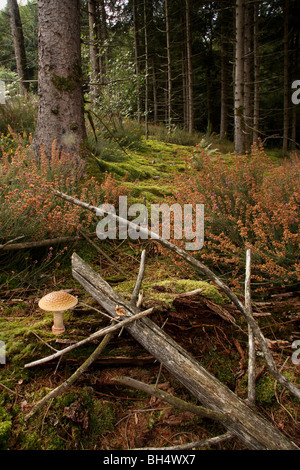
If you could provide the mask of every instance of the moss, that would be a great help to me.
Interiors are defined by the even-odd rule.
[[[12,423],[10,417],[3,407],[0,407],[0,449],[2,450],[6,450],[8,446],[8,441],[11,433],[12,427]]]
[[[18,364],[29,358],[31,358],[34,352],[37,348],[36,342],[32,342],[32,334],[35,332],[46,340],[50,341],[54,339],[51,330],[52,319],[50,315],[47,314],[42,320],[39,318],[35,320],[34,318],[29,316],[21,319],[17,317],[13,320],[5,316],[0,319],[0,340],[5,343],[6,351],[6,359],[7,363],[11,363]]]
[[[52,74],[51,80],[56,89],[61,92],[68,92],[70,93],[74,91],[78,86],[78,81],[75,74],[71,74],[66,77],[61,76],[54,74]]]

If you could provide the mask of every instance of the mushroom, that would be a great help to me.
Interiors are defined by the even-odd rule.
[[[76,305],[78,301],[77,297],[71,295],[64,291],[56,291],[48,294],[41,298],[38,305],[41,309],[49,312],[53,312],[54,317],[54,322],[52,328],[52,332],[55,334],[60,334],[64,333],[65,329],[63,318],[63,313],[67,310],[72,308]]]

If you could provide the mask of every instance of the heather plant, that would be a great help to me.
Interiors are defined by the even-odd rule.
[[[48,159],[42,151],[38,163],[30,151],[30,142],[26,145],[19,145],[13,153],[8,153],[4,151],[0,163],[0,239],[2,243],[20,236],[24,236],[24,240],[36,240],[77,234],[81,230],[94,231],[97,221],[92,214],[55,196],[52,190],[54,188],[97,206],[105,200],[110,203],[114,203],[116,194],[123,191],[113,177],[106,175],[101,183],[95,177],[86,175],[84,161],[66,154],[59,152],[54,140],[50,159]]]
[[[244,278],[245,252],[247,247],[252,247],[252,280],[258,289],[278,285],[292,285],[300,281],[299,258],[299,211],[300,189],[300,160],[296,154],[278,164],[273,164],[261,145],[254,145],[250,154],[239,156],[233,154],[226,157],[211,157],[204,147],[200,145],[193,149],[193,159],[189,163],[184,174],[178,175],[174,197],[179,204],[190,203],[202,203],[205,207],[205,236],[204,247],[196,254],[203,262],[212,265],[214,269],[227,275],[234,286],[238,287]],[[197,171],[193,163],[196,159]]]
[[[6,135],[12,128],[15,133],[25,133],[29,134],[34,132],[35,128],[37,112],[37,98],[32,94],[28,94],[26,98],[18,95],[6,99],[6,103],[0,106],[0,133]]]

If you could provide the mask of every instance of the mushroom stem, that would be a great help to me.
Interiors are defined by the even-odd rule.
[[[63,311],[59,311],[57,312],[53,312],[53,318],[54,322],[52,328],[52,332],[57,335],[60,334],[64,333],[65,329],[64,323],[63,320]]]

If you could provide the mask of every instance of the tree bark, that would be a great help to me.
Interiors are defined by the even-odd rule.
[[[283,122],[283,152],[287,152],[288,148],[289,136],[290,110],[290,92],[289,69],[290,62],[289,59],[289,18],[290,0],[285,0],[285,8],[284,15],[285,13],[284,28],[284,99]]]
[[[29,88],[29,83],[25,81],[29,79],[27,65],[26,53],[24,43],[24,39],[21,19],[18,5],[17,0],[8,0],[7,3],[10,19],[10,24],[13,38],[15,54],[18,77],[19,77],[19,87],[21,95],[25,95]]]
[[[169,0],[165,0],[165,10],[166,32],[167,54],[167,125],[169,132],[171,131],[172,117],[172,81],[171,60],[171,56],[170,33],[169,10]]]
[[[153,322],[148,317],[131,323],[125,326],[129,333],[174,376],[205,406],[211,410],[225,414],[225,426],[251,449],[266,450],[284,450],[291,449],[295,450],[299,448],[279,431],[275,428],[263,417],[251,409],[248,405],[214,377],[207,371],[179,345]],[[112,317],[116,317],[116,305],[123,307],[134,315],[139,312],[137,308],[126,303],[122,297],[118,294],[102,279],[100,275],[91,269],[75,252],[72,256],[72,275],[89,293]]]
[[[37,124],[33,144],[37,160],[42,146],[47,157],[51,160],[51,149],[54,138],[56,142],[56,148],[69,154],[79,155],[86,135],[84,118],[83,97],[81,78],[80,15],[80,0],[54,0],[50,1],[44,0],[37,0],[38,10],[38,33],[39,37],[38,56],[38,69],[39,79],[38,86],[39,100]]]
[[[221,20],[221,106],[220,129],[220,137],[222,138],[227,137],[229,120],[228,119],[229,110],[228,101],[228,92],[229,88],[228,84],[229,80],[228,65],[229,58],[228,49],[228,42],[229,38],[228,29],[228,12],[225,8],[227,2],[222,1]]]
[[[254,9],[253,38],[254,67],[254,91],[253,108],[254,106],[253,113],[253,143],[258,142],[259,132],[259,119],[260,97],[259,72],[259,67],[260,63],[259,56],[259,23],[258,25],[259,17],[259,6],[256,2],[253,7]]]
[[[89,30],[89,42],[90,64],[90,92],[93,100],[97,97],[97,90],[98,86],[97,81],[99,78],[99,74],[100,70],[99,63],[98,37],[98,33],[96,15],[96,5],[95,0],[88,0],[88,8]]]
[[[107,71],[107,67],[109,56],[108,40],[109,38],[108,34],[107,21],[107,16],[105,8],[104,0],[99,0],[97,5],[98,13],[100,20],[98,27],[99,49],[99,67],[102,84],[105,82],[105,78]]]
[[[141,97],[139,81],[140,71],[140,66],[139,43],[139,35],[138,16],[138,12],[137,1],[139,0],[133,0],[133,16],[134,36],[134,40],[135,62],[135,72],[137,76],[138,80],[137,81],[137,119],[139,125],[141,122]]]
[[[244,113],[245,135],[244,139],[245,141],[245,150],[249,150],[252,143],[252,130],[253,126],[252,117],[253,113],[252,98],[253,77],[252,73],[253,71],[252,62],[253,58],[252,35],[252,30],[251,26],[253,13],[252,6],[246,1],[244,9]]]
[[[243,98],[244,65],[244,59],[243,61],[244,51],[244,6],[245,0],[236,0],[236,34],[235,57],[235,128],[235,137],[234,135],[235,150],[237,154],[243,154],[244,150],[244,128],[243,117],[244,111],[243,107],[244,103]]]
[[[193,84],[193,76],[192,53],[192,46],[191,31],[190,4],[190,0],[185,0],[185,7],[186,29],[186,46],[187,68],[187,105],[188,127],[188,132],[192,133],[194,129],[194,107]]]
[[[149,64],[148,43],[148,36],[147,15],[147,0],[144,0],[144,31],[145,53],[145,136],[148,140],[149,132],[148,116],[149,110]]]

